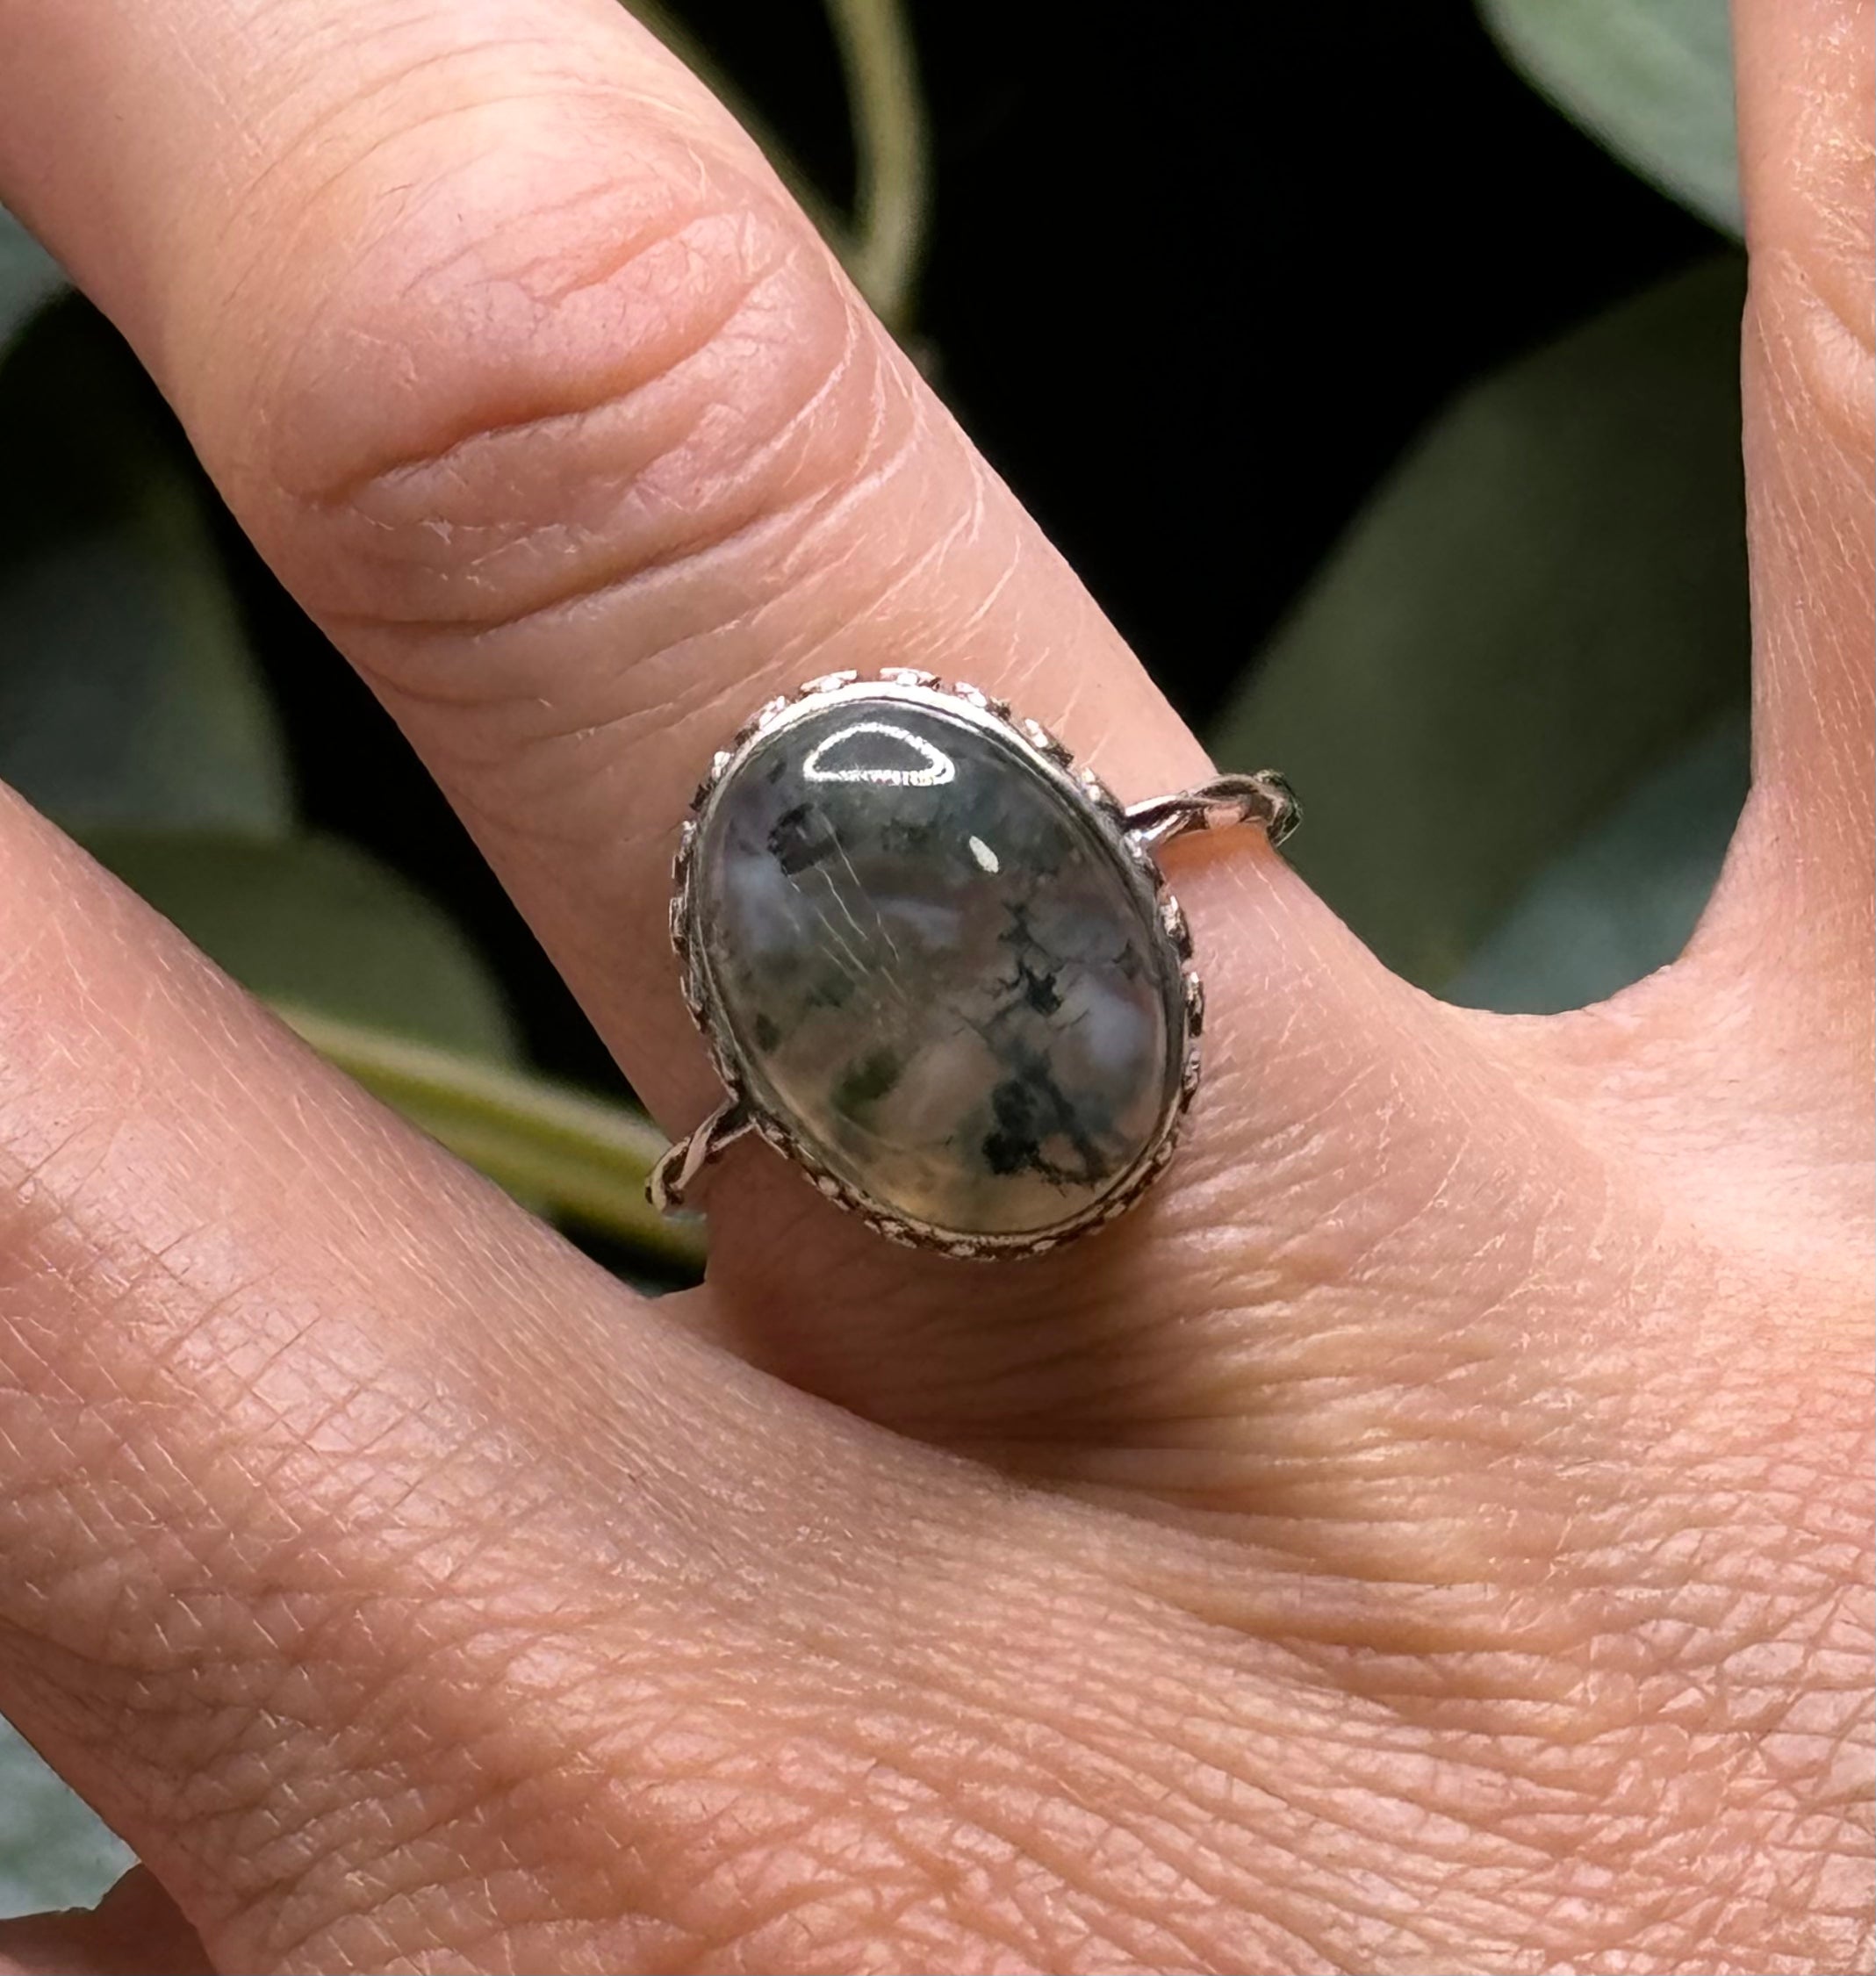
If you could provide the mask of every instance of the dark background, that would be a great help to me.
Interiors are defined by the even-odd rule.
[[[928,0],[913,11],[935,137],[935,210],[916,329],[938,387],[1190,717],[1202,728],[1379,478],[1431,414],[1464,382],[1712,249],[1714,236],[1596,148],[1507,68],[1465,0],[1341,0],[1333,7],[1098,9],[1057,0]],[[596,1081],[612,1075],[600,1046],[388,722],[252,557],[232,544],[256,641],[284,706],[308,821],[365,842],[449,904],[488,945],[543,1067]],[[852,172],[840,73],[817,0],[681,0],[677,11],[830,194],[845,198]]]

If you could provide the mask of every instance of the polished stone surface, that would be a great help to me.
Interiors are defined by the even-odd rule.
[[[773,731],[732,771],[710,805],[694,856],[695,930],[717,1003],[757,1103],[789,1126],[828,1168],[879,1206],[959,1235],[1038,1232],[1075,1218],[1114,1188],[1152,1146],[1176,1084],[1182,981],[1160,936],[1151,898],[1075,801],[1039,774],[1008,740],[933,708],[838,697]]]

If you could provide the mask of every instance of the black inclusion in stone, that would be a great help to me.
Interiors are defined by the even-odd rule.
[[[803,802],[790,808],[776,820],[767,837],[767,847],[784,872],[793,876],[809,869],[837,852],[837,838],[827,819],[810,804]]]
[[[898,1055],[889,1049],[875,1049],[849,1066],[837,1083],[834,1094],[835,1107],[851,1115],[878,1101],[890,1091],[898,1080],[902,1067]]]
[[[1040,1014],[1053,1014],[1060,1007],[1061,999],[1056,987],[1056,974],[1053,972],[1037,972],[1027,962],[1018,962],[1018,973],[1023,999],[1029,1008]]]
[[[1030,1171],[1062,1183],[1084,1183],[1105,1177],[1111,1168],[1085,1130],[1074,1105],[1060,1089],[1044,1060],[1027,1057],[1010,1076],[999,1082],[991,1092],[990,1107],[996,1126],[982,1141],[982,1158],[993,1172],[1003,1175]],[[1078,1163],[1071,1168],[1048,1156],[1045,1145],[1053,1139],[1066,1139],[1075,1151]]]

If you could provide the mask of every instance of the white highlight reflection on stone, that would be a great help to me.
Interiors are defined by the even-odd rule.
[[[802,765],[801,773],[808,781],[824,784],[860,783],[894,787],[921,787],[943,785],[955,780],[955,766],[951,758],[922,737],[901,725],[865,719],[849,725],[814,746]],[[839,766],[827,766],[827,758],[837,749],[862,734],[887,737],[909,748],[923,765],[913,770],[902,763],[851,763]]]

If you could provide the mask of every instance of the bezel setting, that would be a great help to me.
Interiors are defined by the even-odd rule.
[[[1015,715],[1007,704],[967,684],[910,668],[889,668],[870,678],[848,671],[821,676],[759,708],[712,760],[680,828],[674,861],[669,932],[680,965],[683,996],[739,1121],[802,1171],[819,1192],[888,1240],[967,1260],[1043,1254],[1116,1219],[1137,1204],[1171,1158],[1200,1081],[1204,995],[1189,928],[1152,847],[1129,825],[1126,809],[1092,772],[1076,769],[1071,751],[1040,723]],[[1134,892],[1163,981],[1181,983],[1181,993],[1169,996],[1168,1063],[1178,1066],[1152,1134],[1136,1159],[1102,1195],[1059,1223],[1030,1232],[963,1232],[938,1226],[885,1205],[827,1167],[786,1118],[777,1117],[762,1104],[715,995],[698,922],[697,852],[715,799],[759,745],[831,698],[878,706],[920,708],[994,735],[1089,826]]]

